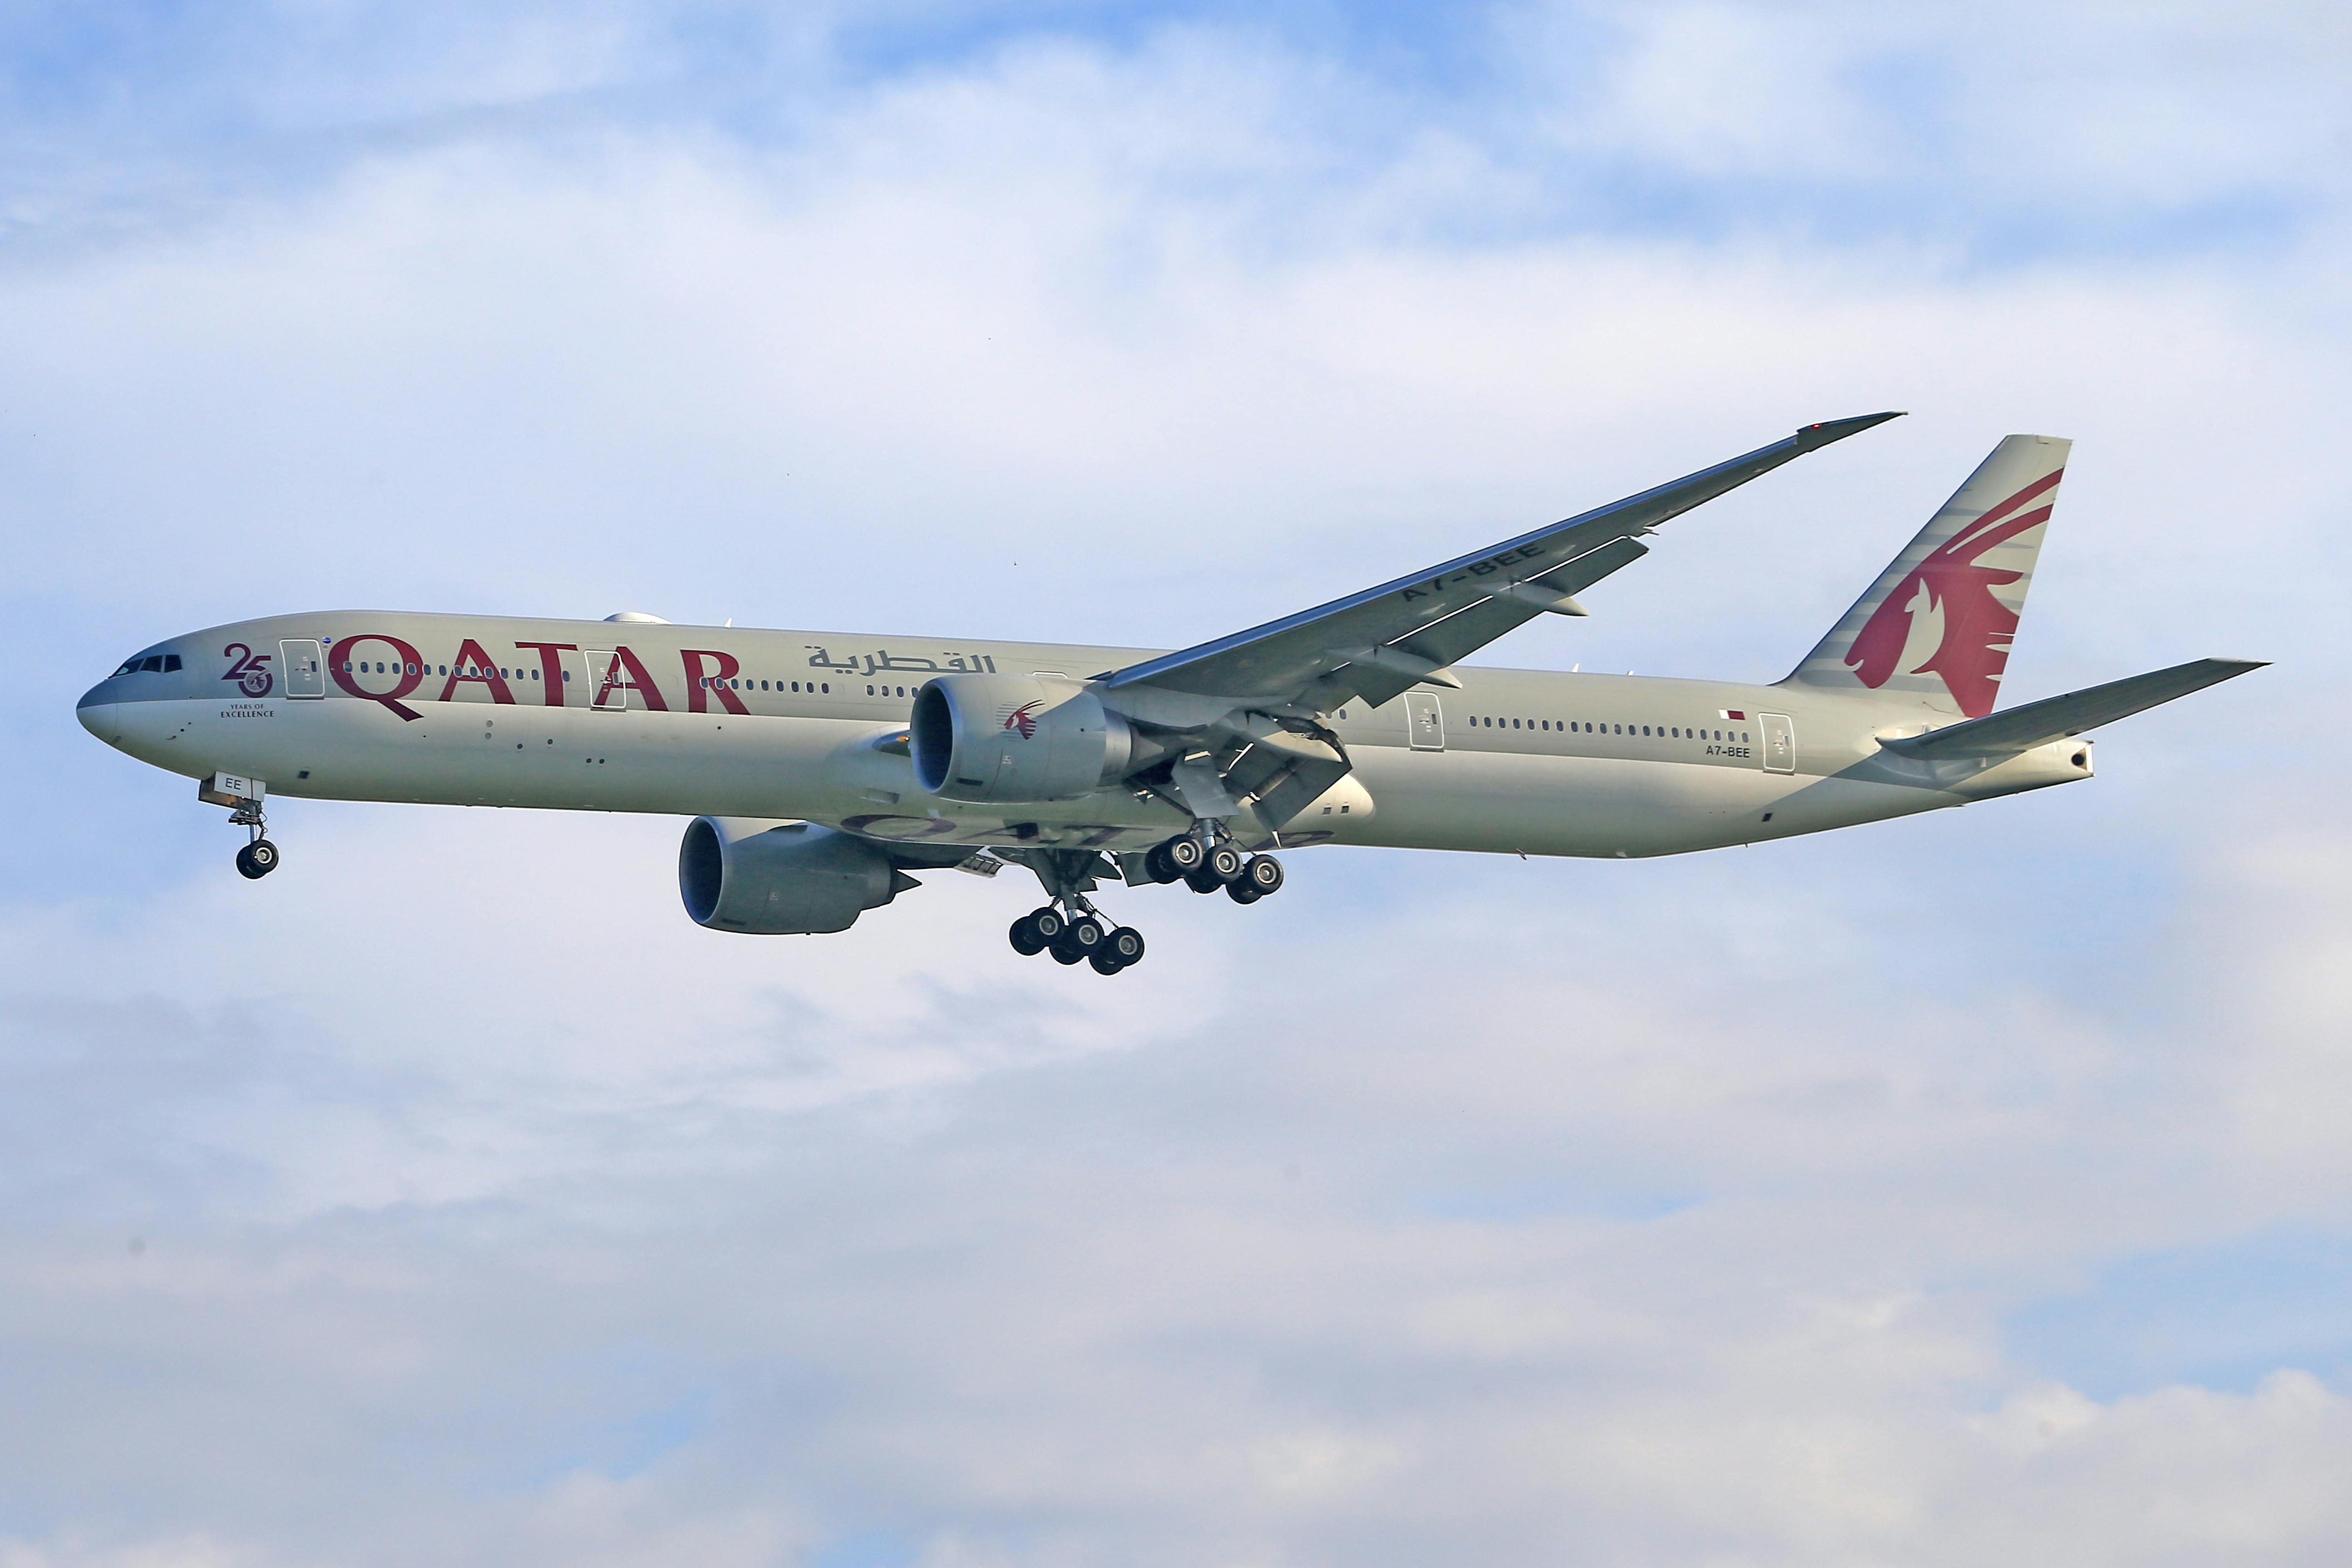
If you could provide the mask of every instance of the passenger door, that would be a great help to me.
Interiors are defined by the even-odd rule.
[[[1795,771],[1793,721],[1789,716],[1760,712],[1758,716],[1761,729],[1763,742],[1762,766],[1766,772],[1790,773]]]
[[[1436,693],[1414,690],[1404,694],[1411,750],[1444,751],[1445,742],[1440,700]]]
[[[283,696],[289,699],[321,699],[325,694],[325,672],[321,645],[318,639],[281,639],[279,643]]]
[[[584,650],[589,687],[589,707],[601,711],[626,711],[629,688],[625,684],[626,671],[619,666],[616,650]]]

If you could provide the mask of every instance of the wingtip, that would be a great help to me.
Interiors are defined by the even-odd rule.
[[[1817,423],[1801,427],[1796,433],[1796,438],[1806,449],[1813,449],[1906,415],[1906,411],[1886,411],[1870,415]]]

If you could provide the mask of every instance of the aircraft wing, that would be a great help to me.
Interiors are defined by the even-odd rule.
[[[1881,745],[1900,754],[1929,761],[1997,758],[2021,753],[2050,742],[2068,738],[2260,668],[2264,661],[2207,658],[2033,702],[1911,737],[1882,742]]]
[[[1155,710],[1180,727],[1234,707],[1318,712],[1359,697],[1376,705],[1419,683],[1458,686],[1444,668],[1541,613],[1584,614],[1570,596],[1648,552],[1641,539],[1664,522],[1799,457],[1900,415],[1882,413],[1808,426],[1780,441],[1639,494],[1305,612],[1113,672],[1104,682],[1107,698],[1152,721]]]

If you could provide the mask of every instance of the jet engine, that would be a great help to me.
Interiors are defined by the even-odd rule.
[[[681,845],[678,871],[681,895],[690,919],[709,929],[756,934],[811,934],[844,931],[864,911],[888,903],[900,892],[921,885],[897,868],[880,850],[851,836],[806,823],[702,816],[689,824]]]
[[[919,787],[934,795],[971,802],[1026,802],[1077,799],[1126,774],[1139,759],[1137,737],[1123,718],[1108,710],[1085,684],[1063,679],[971,673],[940,676],[921,686],[914,700],[908,744]]]

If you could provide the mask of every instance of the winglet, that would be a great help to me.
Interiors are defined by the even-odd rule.
[[[1809,452],[1895,418],[1906,416],[1906,411],[1891,411],[1814,424],[1801,428],[1794,434],[1801,451]]]

